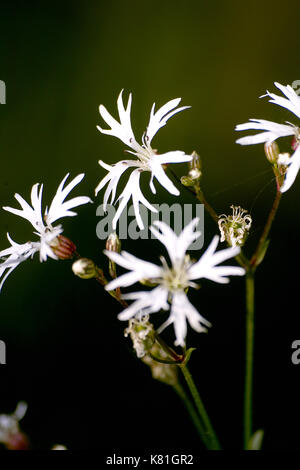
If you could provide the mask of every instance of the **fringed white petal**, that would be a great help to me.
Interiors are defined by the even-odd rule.
[[[92,202],[90,198],[85,196],[81,196],[71,199],[68,201],[64,201],[65,199],[74,188],[76,186],[81,182],[84,177],[84,174],[80,174],[76,177],[64,188],[65,182],[70,174],[67,174],[60,184],[50,206],[49,211],[46,210],[45,217],[47,224],[51,224],[62,217],[73,216],[77,215],[76,213],[69,210],[75,207]]]
[[[191,106],[186,106],[177,108],[182,98],[178,98],[172,100],[168,102],[160,108],[155,112],[155,102],[153,105],[151,110],[149,122],[146,133],[146,138],[148,143],[150,144],[153,138],[161,127],[163,127],[170,118],[177,113],[189,108]]]
[[[298,147],[294,153],[291,157],[291,162],[289,166],[286,171],[284,183],[280,189],[282,193],[286,192],[291,187],[295,180],[299,170],[300,166],[300,146],[298,146]]]

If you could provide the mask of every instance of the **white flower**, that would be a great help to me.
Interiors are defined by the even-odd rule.
[[[237,125],[235,130],[239,131],[250,130],[258,130],[265,131],[255,135],[243,137],[235,141],[239,144],[244,145],[249,145],[261,143],[267,143],[269,144],[281,137],[294,136],[297,147],[295,152],[291,157],[290,162],[285,175],[285,180],[280,190],[283,192],[287,191],[292,185],[296,177],[300,167],[300,127],[290,123],[283,124],[279,124],[271,121],[259,119],[250,119],[250,122],[238,125]],[[275,86],[287,97],[285,98],[277,95],[268,91],[266,96],[271,98],[269,102],[279,105],[289,110],[299,118],[300,118],[300,98],[295,91],[290,85],[284,86],[276,82],[275,81]]]
[[[22,209],[17,209],[9,207],[3,207],[3,209],[28,220],[36,230],[33,233],[39,237],[39,241],[33,242],[28,242],[24,244],[19,244],[13,241],[9,234],[7,234],[11,247],[0,252],[0,259],[4,259],[0,266],[0,290],[10,273],[22,262],[31,257],[37,252],[39,252],[41,262],[46,261],[47,257],[58,259],[52,248],[57,241],[57,238],[63,231],[61,224],[53,228],[52,223],[63,217],[78,215],[70,209],[92,201],[89,197],[83,196],[73,198],[67,201],[65,199],[71,191],[83,178],[85,174],[81,174],[74,178],[64,189],[64,185],[69,175],[68,173],[60,184],[49,208],[46,207],[44,219],[42,213],[42,197],[43,185],[36,184],[32,187],[31,194],[31,207],[19,194],[15,194],[15,198],[19,203]]]
[[[124,251],[120,254],[106,250],[105,253],[112,261],[129,270],[129,272],[113,280],[106,287],[107,291],[120,287],[126,287],[139,281],[147,279],[158,285],[153,290],[136,292],[124,295],[124,298],[135,301],[118,316],[119,320],[127,320],[133,317],[138,317],[162,310],[171,310],[169,318],[159,329],[160,332],[167,326],[174,323],[176,340],[175,344],[184,346],[187,329],[186,319],[192,328],[198,332],[207,331],[204,326],[210,326],[209,322],[203,318],[193,305],[189,301],[185,291],[189,287],[199,287],[192,281],[202,278],[206,278],[219,283],[226,283],[230,281],[226,276],[233,275],[243,275],[245,271],[241,267],[227,266],[216,266],[222,262],[237,255],[240,251],[240,247],[233,247],[215,252],[220,237],[215,236],[207,250],[197,262],[192,262],[186,252],[191,243],[200,236],[200,232],[194,231],[199,220],[195,218],[186,226],[178,237],[166,223],[158,221],[154,223],[158,229],[151,227],[152,233],[166,246],[171,262],[170,268],[165,259],[161,257],[162,265],[160,266],[140,259]]]
[[[151,110],[149,123],[146,131],[142,137],[142,145],[138,144],[132,131],[130,114],[131,110],[132,96],[130,93],[126,109],[123,103],[122,90],[118,98],[117,103],[120,122],[116,121],[110,114],[102,104],[99,108],[100,114],[104,120],[111,128],[107,130],[97,126],[98,130],[102,133],[117,137],[134,151],[127,150],[127,152],[136,156],[137,160],[123,160],[113,165],[108,165],[100,160],[99,164],[109,172],[100,182],[95,191],[96,195],[107,183],[108,185],[104,195],[104,211],[106,207],[109,197],[111,205],[115,202],[116,191],[119,180],[123,173],[129,168],[135,168],[118,200],[122,200],[113,220],[113,229],[115,229],[118,220],[128,201],[132,196],[138,227],[143,230],[144,226],[139,211],[139,203],[144,204],[150,211],[158,212],[145,198],[140,189],[140,172],[151,172],[150,183],[151,190],[155,195],[156,191],[153,181],[155,177],[159,183],[172,194],[177,196],[180,194],[178,190],[166,175],[162,165],[170,163],[178,163],[191,161],[192,157],[186,154],[182,151],[172,151],[159,155],[151,146],[151,141],[161,127],[163,127],[170,118],[177,113],[185,109],[189,108],[189,106],[181,107],[177,108],[182,98],[175,99],[168,102],[155,112],[155,102]]]

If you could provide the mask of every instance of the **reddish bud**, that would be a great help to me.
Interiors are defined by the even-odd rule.
[[[76,247],[74,243],[68,238],[64,236],[60,235],[58,235],[55,240],[51,243],[51,248],[54,253],[58,258],[62,260],[69,259],[73,258],[74,252],[76,251]]]
[[[27,436],[23,433],[21,432],[17,432],[17,433],[9,435],[5,444],[6,448],[9,450],[29,450],[29,440]]]

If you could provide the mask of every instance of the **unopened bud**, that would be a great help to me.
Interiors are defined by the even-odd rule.
[[[191,169],[188,174],[188,177],[192,179],[194,181],[200,179],[200,178],[202,174],[200,170],[198,169]]]
[[[196,153],[198,152],[193,151],[191,157],[192,155],[192,159],[189,163],[189,167],[190,171],[195,170],[199,170],[197,171],[201,173],[202,166],[201,157]]]
[[[87,258],[81,258],[76,261],[72,264],[72,269],[75,275],[76,275],[82,279],[90,279],[95,277],[97,273],[96,267],[95,263],[91,260]]]
[[[121,249],[121,243],[119,238],[116,232],[112,232],[107,239],[106,244],[106,248],[108,251],[112,251],[118,253],[120,253]],[[109,260],[109,273],[112,278],[116,278],[117,274],[116,270],[116,266],[115,262],[110,259]]]
[[[201,160],[199,155],[194,151],[191,156],[192,156],[192,160],[189,163],[189,171],[187,175],[181,177],[181,183],[185,186],[195,186],[200,178],[202,174],[201,169]]]
[[[120,253],[121,249],[121,243],[119,238],[116,232],[112,232],[107,239],[106,244],[106,249],[109,251],[113,251],[119,253]]]
[[[252,223],[252,217],[247,212],[239,206],[231,206],[233,214],[228,216],[224,214],[220,215],[218,223],[221,234],[221,242],[226,240],[229,245],[233,247],[238,246],[243,246],[245,242]]]
[[[73,258],[74,252],[76,251],[76,247],[74,243],[68,238],[64,236],[60,235],[58,235],[52,242],[50,246],[52,250],[57,257],[62,260],[69,259]]]
[[[18,433],[10,435],[5,445],[8,450],[28,450],[30,446],[29,440],[27,436],[23,433],[22,432],[18,432]]]
[[[264,148],[266,157],[271,164],[276,164],[278,159],[279,153],[280,155],[280,150],[278,144],[274,141],[270,143],[266,142]]]

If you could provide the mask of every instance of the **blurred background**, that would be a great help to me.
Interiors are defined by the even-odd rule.
[[[272,0],[251,2],[194,0],[178,1],[120,1],[108,2],[91,0],[51,2],[0,2],[0,79],[6,82],[6,104],[0,107],[0,205],[18,206],[13,196],[16,191],[28,200],[32,184],[44,182],[44,205],[49,204],[59,183],[68,171],[73,178],[82,171],[87,175],[76,191],[76,195],[89,195],[96,202],[78,209],[79,217],[63,219],[64,233],[74,241],[82,255],[92,258],[106,270],[107,265],[103,255],[104,243],[96,237],[96,208],[102,202],[103,192],[94,199],[94,189],[106,172],[97,164],[99,158],[110,164],[124,158],[124,145],[116,139],[98,133],[96,124],[103,125],[97,109],[101,102],[116,116],[116,100],[121,88],[133,93],[132,122],[138,139],[146,128],[153,101],[159,106],[176,97],[182,97],[182,105],[192,105],[191,109],[176,116],[159,133],[152,144],[161,152],[179,149],[189,153],[196,149],[203,161],[203,189],[217,213],[230,213],[230,204],[240,205],[252,212],[253,228],[246,248],[250,253],[259,236],[275,193],[273,173],[261,146],[240,147],[236,143],[235,125],[254,118],[297,122],[297,117],[259,97],[268,89],[274,91],[274,80],[286,85],[300,78],[298,53],[300,45],[298,22],[299,5],[288,0],[284,3]],[[0,296],[0,337],[7,345],[7,365],[0,365],[0,413],[11,413],[20,399],[30,405],[21,427],[30,436],[33,449],[48,449],[58,441],[71,449],[96,449],[106,452],[132,448],[193,449],[201,451],[202,447],[179,399],[166,385],[153,381],[147,367],[135,358],[129,340],[123,337],[124,324],[115,317],[121,308],[94,282],[81,280],[72,274],[70,261],[49,261],[41,265],[37,256],[16,269],[5,284]],[[264,263],[257,271],[254,428],[265,428],[264,450],[295,450],[299,448],[299,367],[291,363],[291,343],[300,337],[298,297],[298,252],[299,220],[297,211],[300,189],[299,179],[284,196],[272,230],[271,244]],[[188,334],[188,346],[196,347],[190,366],[222,443],[228,449],[240,449],[242,442],[242,405],[244,363],[244,284],[242,279],[233,279],[228,287],[203,281],[201,291],[191,293],[191,299],[214,325],[208,335]],[[6,232],[10,233],[16,242],[23,243],[32,237],[31,224],[1,210],[0,250],[7,247]],[[156,196],[150,195],[145,177],[143,190],[153,203],[176,202],[163,188]],[[128,240],[122,247],[144,258],[145,244]],[[205,248],[216,231],[215,224],[205,215]],[[153,261],[161,254],[159,245],[150,241],[147,245],[147,258]],[[182,187],[181,202],[192,203],[194,198]],[[179,176],[187,172],[184,164],[173,167]],[[174,339],[171,327],[163,336],[170,344]],[[161,323],[159,315],[152,318],[156,325]],[[288,141],[281,148],[288,150]]]

